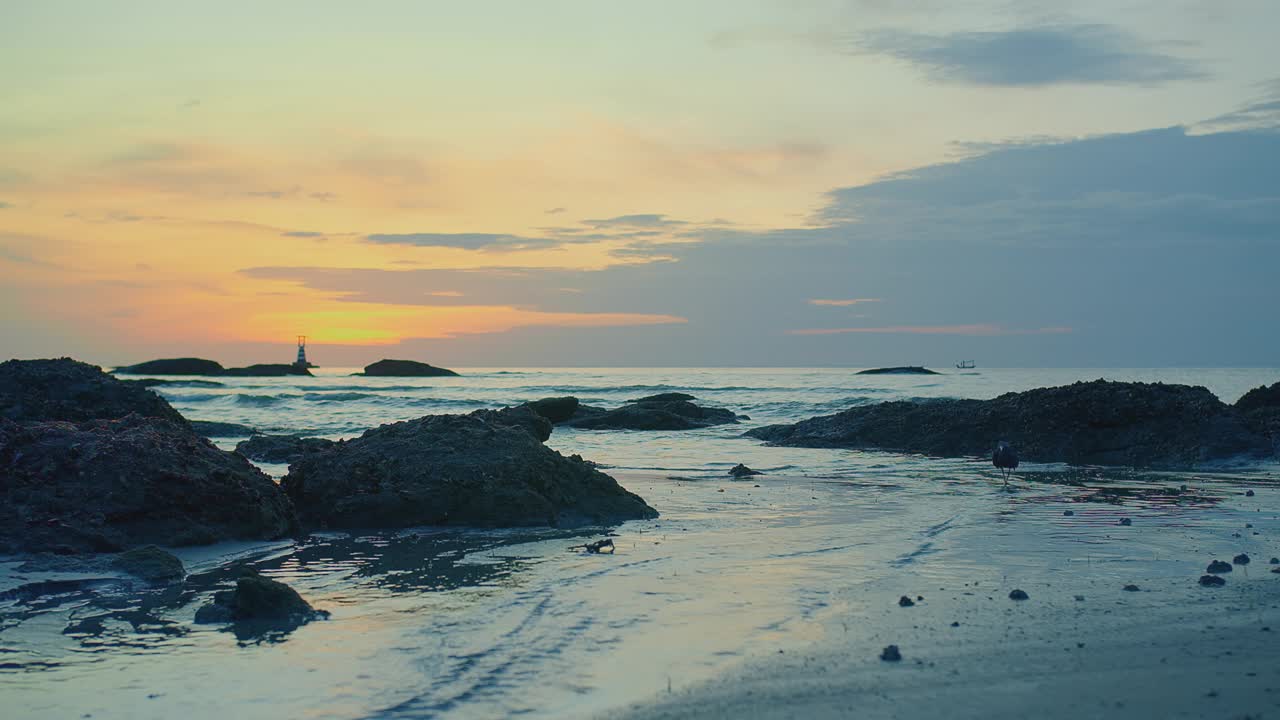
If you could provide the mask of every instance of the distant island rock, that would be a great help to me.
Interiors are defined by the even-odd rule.
[[[200,358],[174,358],[154,360],[116,369],[115,373],[119,374],[142,375],[182,375],[195,376],[218,375],[223,374],[225,369],[219,362]]]
[[[291,364],[256,364],[240,368],[228,368],[222,374],[226,376],[252,377],[313,376],[307,367]]]
[[[935,375],[942,374],[921,366],[899,366],[895,367],[876,368],[863,370],[855,373],[859,375]]]
[[[281,483],[305,523],[322,528],[396,528],[423,525],[522,526],[580,526],[656,517],[658,512],[578,456],[565,457],[543,445],[538,428],[530,428],[530,418],[550,426],[548,421],[526,409],[512,408],[461,415],[436,415],[381,426],[355,438],[306,455],[294,463]]]
[[[229,376],[236,377],[275,377],[295,375],[302,376],[312,376],[308,367],[295,364],[256,364],[239,368],[224,368],[219,362],[198,358],[175,358],[149,361],[115,369],[115,374],[135,375]]]
[[[781,446],[874,449],[948,457],[988,456],[997,440],[1009,440],[1024,459],[1032,461],[1177,469],[1187,469],[1214,462],[1273,458],[1276,447],[1261,425],[1199,386],[1099,381],[1005,394],[991,400],[952,399],[889,402],[851,408],[835,415],[816,417],[793,424],[765,426],[745,434]]]
[[[421,362],[406,360],[383,359],[365,367],[362,375],[370,377],[426,377],[459,376],[456,372]]]

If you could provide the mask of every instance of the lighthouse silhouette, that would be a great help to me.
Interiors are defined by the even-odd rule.
[[[297,336],[297,358],[294,364],[297,368],[304,369],[309,368],[310,364],[306,357],[306,336]]]

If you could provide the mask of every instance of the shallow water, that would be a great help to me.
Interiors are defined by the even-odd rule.
[[[1021,587],[1040,598],[1129,584],[1188,587],[1210,559],[1249,552],[1254,576],[1268,573],[1267,558],[1280,554],[1280,481],[1271,467],[1226,473],[1157,474],[1055,467],[1030,468],[1006,491],[983,462],[829,450],[769,448],[736,437],[745,427],[683,433],[556,432],[551,445],[622,468],[661,468],[658,472],[615,471],[621,482],[662,512],[662,518],[615,527],[616,555],[587,555],[567,550],[587,537],[560,531],[418,531],[365,536],[321,535],[300,543],[233,544],[179,550],[193,576],[178,589],[151,590],[120,581],[20,571],[17,563],[0,563],[0,701],[12,717],[221,717],[230,709],[243,718],[502,717],[583,717],[695,684],[748,659],[800,647],[836,632],[871,639],[877,628],[840,621],[893,603],[900,594]],[[449,408],[408,405],[420,394],[460,403],[470,394],[493,406],[570,391],[602,404],[665,390],[685,390],[766,423],[840,409],[861,397],[992,396],[1006,390],[1094,376],[1200,382],[1229,400],[1275,375],[1261,371],[1133,371],[1128,375],[1089,371],[997,371],[983,375],[861,378],[834,371],[626,371],[615,390],[603,370],[390,382],[342,377],[229,381],[223,389],[164,387],[164,391],[187,416],[281,429],[359,427]],[[225,563],[241,559],[292,585],[333,617],[284,633],[254,636],[190,623],[196,608],[231,577]],[[746,481],[730,481],[723,471],[735,462],[786,470]],[[337,401],[342,418],[308,396],[329,392],[384,396]],[[70,581],[53,594],[22,591],[48,579]],[[288,396],[270,410],[235,398]]]

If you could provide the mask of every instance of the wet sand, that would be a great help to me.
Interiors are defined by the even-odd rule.
[[[1259,506],[1227,477],[1201,487],[1204,503],[1188,502],[1133,502],[1153,487],[1178,487],[1155,478],[1134,484],[1138,495],[1097,506],[1079,503],[1068,517],[1059,503],[1035,501],[1056,492],[1052,486],[1023,483],[1008,496],[1026,503],[1004,516],[1007,523],[1025,526],[1002,542],[1006,531],[993,523],[988,532],[951,533],[944,554],[959,559],[989,552],[989,571],[973,582],[951,582],[967,573],[932,567],[926,556],[861,583],[852,576],[840,609],[823,618],[823,639],[801,649],[756,648],[752,658],[726,673],[599,716],[635,720],[697,718],[1260,718],[1280,715],[1280,577],[1267,560],[1277,553],[1275,487],[1258,490]],[[1254,546],[1252,562],[1226,574],[1224,587],[1200,587],[1196,581],[1211,557],[1232,558],[1224,549],[1241,543]],[[1097,502],[1088,488],[1070,488],[1060,500]],[[880,660],[883,647],[899,645],[900,662]],[[1008,598],[1015,586],[1029,593],[1027,601]],[[907,593],[916,604],[900,608],[898,595]],[[1133,514],[1134,526],[1119,525],[1118,518]],[[1124,590],[1129,579],[1138,583],[1138,591]]]

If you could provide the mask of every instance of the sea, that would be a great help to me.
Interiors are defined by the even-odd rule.
[[[305,539],[176,549],[191,575],[180,587],[151,588],[109,572],[78,574],[24,565],[21,558],[0,558],[0,715],[17,718],[527,718],[607,717],[616,709],[691,687],[762,656],[795,651],[840,631],[851,644],[876,645],[875,627],[850,626],[850,618],[916,590],[982,583],[988,588],[1101,588],[1131,582],[1177,587],[1211,556],[1280,554],[1280,472],[1270,464],[1177,474],[1026,464],[1007,488],[988,462],[861,451],[770,447],[741,435],[747,430],[882,401],[921,398],[991,398],[1007,392],[1099,379],[1204,385],[1226,402],[1280,378],[1278,369],[946,369],[935,375],[859,375],[856,368],[460,368],[460,377],[368,378],[349,368],[319,368],[311,378],[168,378],[154,389],[189,419],[242,424],[262,432],[348,439],[380,424],[567,395],[604,408],[655,393],[681,392],[748,417],[739,424],[676,432],[555,430],[547,445],[595,461],[662,514],[611,528],[483,530],[419,528],[393,532],[321,533]],[[192,623],[196,608],[233,580],[227,566],[240,561],[289,584],[331,617],[295,629],[258,635]],[[611,534],[617,552],[595,556],[572,547]],[[738,462],[765,473],[741,482],[726,474]],[[278,480],[287,466],[260,466]],[[232,450],[241,436],[214,440]]]

